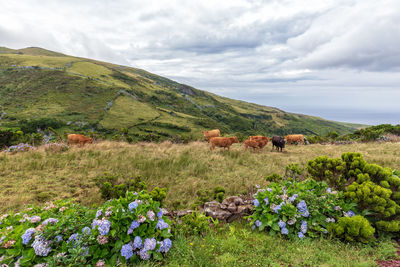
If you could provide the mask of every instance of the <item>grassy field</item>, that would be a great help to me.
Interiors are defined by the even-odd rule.
[[[166,207],[177,201],[181,201],[181,207],[189,207],[196,198],[195,192],[199,189],[212,189],[217,186],[223,186],[229,195],[254,192],[254,184],[266,185],[265,177],[272,173],[283,174],[286,164],[298,163],[303,167],[309,160],[321,155],[338,158],[343,152],[361,152],[367,161],[393,168],[400,168],[400,143],[371,143],[344,145],[328,145],[288,146],[284,153],[272,152],[269,145],[260,153],[252,153],[236,143],[229,152],[218,149],[210,151],[207,142],[195,142],[185,145],[166,142],[160,144],[150,143],[129,144],[121,142],[104,141],[82,148],[74,147],[63,153],[46,152],[43,146],[34,151],[10,155],[0,152],[0,214],[7,211],[19,211],[25,204],[40,203],[56,199],[74,198],[85,205],[96,205],[103,202],[93,180],[105,172],[118,174],[125,178],[141,175],[150,188],[157,186],[164,186],[168,188]],[[376,261],[397,257],[395,243],[389,240],[379,240],[376,244],[366,245],[347,244],[327,238],[310,240],[289,240],[270,236],[258,231],[252,232],[245,222],[222,225],[203,236],[183,236],[178,234],[174,241],[174,245],[168,256],[161,262],[142,262],[139,266],[376,266]]]
[[[286,164],[297,163],[304,167],[309,160],[321,155],[326,155],[330,157],[338,157],[345,152],[361,152],[367,161],[395,169],[400,169],[400,143],[371,143],[344,145],[331,145],[287,146],[285,153],[271,152],[270,144],[260,153],[245,151],[243,146],[235,143],[229,152],[218,149],[210,151],[207,142],[195,142],[187,144],[174,144],[166,142],[160,144],[150,143],[129,144],[121,142],[104,141],[82,148],[74,147],[63,153],[56,153],[46,152],[42,146],[39,150],[12,155],[0,154],[0,211],[19,209],[29,203],[41,203],[51,199],[74,198],[86,205],[101,203],[101,200],[94,179],[106,172],[120,175],[127,178],[141,175],[143,179],[148,185],[150,189],[156,186],[167,187],[168,191],[165,205],[170,206],[180,200],[181,208],[190,207],[196,198],[196,191],[200,189],[212,189],[217,186],[223,186],[229,195],[252,193],[255,184],[263,186],[266,184],[265,177],[273,173],[284,174]]]

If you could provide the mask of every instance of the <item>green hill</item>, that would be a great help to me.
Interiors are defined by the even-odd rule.
[[[125,127],[132,136],[155,135],[167,137],[184,134],[198,137],[204,129],[220,128],[224,134],[234,133],[249,134],[282,135],[291,133],[322,134],[333,131],[343,134],[351,132],[361,126],[330,121],[321,118],[285,112],[278,109],[230,99],[212,94],[139,69],[88,59],[70,56],[40,48],[27,48],[17,50],[0,47],[0,127],[13,128],[30,121],[45,120],[55,120],[60,123],[59,127],[65,131],[94,130],[111,134]]]

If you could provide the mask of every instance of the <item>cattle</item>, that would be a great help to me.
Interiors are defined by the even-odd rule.
[[[273,150],[275,146],[277,151],[278,150],[279,152],[279,147],[281,152],[282,152],[282,149],[285,148],[285,143],[286,143],[285,139],[279,136],[273,136],[272,139],[272,150]]]
[[[80,146],[84,146],[86,142],[87,143],[93,144],[93,139],[80,134],[69,134],[68,136],[68,140],[70,145],[75,144],[79,144]]]
[[[220,135],[220,130],[218,129],[213,129],[215,130],[203,131],[204,138],[205,137],[209,142],[211,138],[215,137],[219,137]]]
[[[238,139],[235,137],[213,137],[209,139],[210,145],[210,150],[213,150],[216,146],[219,147],[228,148],[229,151],[231,145],[234,143],[239,143]]]
[[[284,140],[285,138],[288,144],[297,143],[297,142],[303,144],[304,144],[304,135],[302,134],[297,134],[293,135],[290,135],[284,136]]]
[[[247,139],[249,140],[245,140],[244,143],[245,149],[249,148],[249,147],[253,148],[254,151],[256,149],[260,150],[259,143],[258,141],[254,140],[253,140]]]

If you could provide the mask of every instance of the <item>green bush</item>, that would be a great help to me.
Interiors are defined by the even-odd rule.
[[[204,236],[210,229],[210,224],[213,224],[215,227],[219,223],[217,219],[213,219],[212,217],[206,216],[203,211],[201,213],[196,210],[191,213],[184,216],[182,218],[180,223],[176,223],[174,231],[181,234],[186,235],[200,235]]]
[[[334,221],[346,214],[354,215],[354,213],[351,209],[355,210],[356,203],[346,202],[342,193],[333,191],[328,186],[325,182],[319,182],[312,180],[308,180],[299,182],[295,181],[284,180],[282,184],[273,182],[265,189],[261,189],[256,193],[254,201],[255,210],[253,215],[249,216],[251,220],[251,225],[253,229],[257,228],[261,231],[266,230],[271,235],[279,234],[292,238],[296,237],[303,238],[307,236],[312,237],[316,237],[323,233],[327,233],[326,228],[329,222]]]
[[[346,166],[344,162],[339,158],[335,158],[331,159],[326,156],[320,156],[312,160],[307,163],[307,170],[310,175],[317,181],[323,181],[327,182],[331,186],[337,188],[343,188],[346,181],[343,176],[343,172]]]
[[[141,260],[146,260],[152,258],[159,260],[163,259],[163,254],[167,253],[171,245],[170,223],[160,208],[160,203],[152,199],[150,195],[143,191],[139,193],[128,192],[125,198],[115,199],[108,201],[97,210],[86,208],[75,203],[63,201],[55,203],[49,203],[44,207],[34,207],[23,212],[14,214],[8,214],[0,218],[1,244],[7,244],[0,247],[0,255],[4,256],[1,263],[12,266],[18,263],[22,266],[31,266],[41,263],[47,263],[51,266],[94,266],[100,262],[108,266],[117,266],[117,262],[121,261],[123,265],[137,264]]]
[[[376,230],[372,227],[367,219],[359,215],[351,217],[343,217],[339,219],[337,223],[330,223],[327,228],[330,233],[334,235],[347,241],[353,242],[357,241],[367,243],[371,241]]]
[[[222,187],[218,186],[214,188],[213,193],[213,198],[219,202],[222,202],[225,196],[225,194],[226,190]]]
[[[270,175],[265,178],[267,180],[265,181],[272,182],[278,182],[282,180],[283,179],[282,176],[281,176],[278,174],[274,173]]]
[[[156,187],[151,191],[149,193],[154,200],[159,202],[162,203],[162,201],[166,198],[167,188],[162,188]]]
[[[359,184],[355,182],[347,187],[346,192],[343,194],[348,198],[359,205],[357,206],[362,210],[370,210],[374,212],[374,216],[381,218],[386,218],[395,215],[400,208],[394,201],[390,199],[392,192],[390,189],[384,188],[370,181]]]

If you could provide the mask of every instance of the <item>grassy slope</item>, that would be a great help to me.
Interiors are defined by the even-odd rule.
[[[263,134],[269,135],[293,133],[316,134],[324,134],[330,131],[341,133],[349,133],[358,126],[329,121],[314,117],[288,113],[278,109],[230,99],[199,90],[141,70],[88,59],[73,57],[39,48],[28,48],[17,50],[0,48],[0,109],[8,113],[1,122],[2,126],[10,127],[17,126],[18,120],[48,117],[57,118],[65,122],[86,122],[98,128],[113,129],[118,130],[123,127],[129,128],[131,133],[139,133],[155,131],[171,135],[180,133],[173,125],[190,127],[193,137],[199,137],[202,129],[219,127],[224,133]],[[19,68],[25,66],[36,66],[33,68]]]

